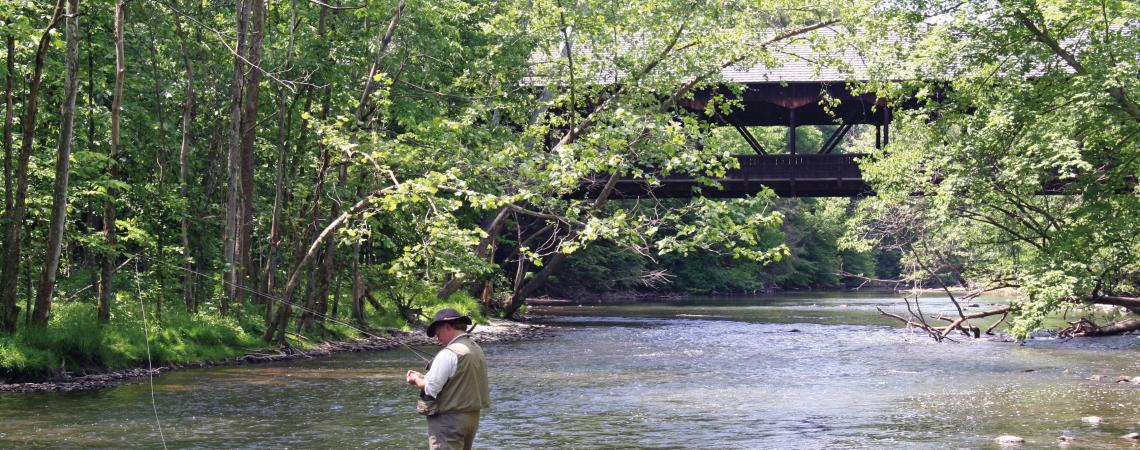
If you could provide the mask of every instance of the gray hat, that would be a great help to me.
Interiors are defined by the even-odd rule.
[[[453,308],[442,308],[435,314],[434,319],[428,326],[426,330],[427,337],[434,337],[436,327],[441,323],[455,321],[471,325],[472,321],[469,316],[463,315]]]

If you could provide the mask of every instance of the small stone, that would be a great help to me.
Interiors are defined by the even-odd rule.
[[[1017,445],[1024,444],[1025,440],[1021,437],[1009,435],[1003,435],[994,439],[995,443],[1005,446],[1008,445]]]
[[[1114,382],[1119,383],[1128,383],[1132,381],[1132,378],[1125,376],[1119,376],[1115,378]]]
[[[1097,416],[1086,416],[1081,418],[1082,421],[1089,424],[1093,425],[1097,425],[1101,423],[1102,419],[1101,417]]]
[[[1140,376],[1136,376],[1131,379],[1131,383],[1134,384],[1140,385]]]
[[[1063,445],[1067,445],[1072,444],[1075,440],[1076,439],[1072,436],[1066,435],[1062,435],[1057,437],[1057,440],[1058,444]]]
[[[1133,432],[1122,436],[1120,437],[1127,440],[1140,440],[1140,433]]]
[[[1099,375],[1093,375],[1089,377],[1090,380],[1095,381],[1102,381],[1105,377],[1105,375],[1101,375],[1097,374]]]

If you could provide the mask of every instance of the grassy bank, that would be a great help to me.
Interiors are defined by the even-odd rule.
[[[0,383],[40,381],[60,376],[93,373],[147,366],[148,345],[154,366],[176,364],[181,365],[217,361],[277,348],[259,338],[265,329],[263,305],[247,305],[224,317],[214,311],[193,314],[176,307],[163,310],[159,318],[148,306],[145,324],[137,299],[120,296],[114,304],[110,324],[98,324],[95,305],[88,303],[60,304],[53,312],[51,320],[46,327],[37,327],[23,322],[14,334],[0,335]],[[301,349],[314,348],[326,342],[349,341],[363,337],[356,327],[337,322],[351,323],[348,305],[339,305],[336,321],[328,320],[315,331],[289,334],[290,344]],[[452,307],[472,316],[478,322],[485,321],[479,312],[479,304],[469,296],[459,294],[445,301],[435,301],[429,296],[418,296],[416,307],[429,312],[441,307]],[[366,320],[370,330],[411,330],[411,326],[387,303],[382,311],[367,309]]]

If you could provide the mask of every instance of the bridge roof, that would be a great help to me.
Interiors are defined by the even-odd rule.
[[[817,47],[814,43],[804,39],[799,39],[775,51],[781,58],[775,65],[759,64],[752,67],[730,67],[721,71],[725,81],[748,84],[771,83],[837,83],[866,80],[867,62],[854,47],[847,46],[837,50],[833,49],[825,51]],[[833,40],[839,36],[839,32],[833,28],[825,27],[814,32],[816,40]]]
[[[720,71],[725,82],[746,84],[742,99],[743,109],[728,115],[716,115],[718,120],[742,126],[758,126],[815,125],[839,123],[883,124],[889,121],[889,115],[885,114],[882,102],[870,95],[853,95],[847,83],[865,81],[868,63],[855,47],[823,48],[839,39],[841,31],[831,27],[823,27],[771,49],[776,57],[749,67],[731,66]],[[620,59],[609,53],[605,56],[582,47],[575,49],[576,61],[601,63],[602,70],[594,75],[599,84],[616,83],[628,74],[605,62]],[[689,110],[703,110],[714,93],[730,94],[724,87],[697,93],[693,100],[681,102]],[[537,66],[563,63],[558,49],[534,52],[530,61]],[[629,37],[614,50],[617,54],[644,52],[649,47],[643,39]],[[533,86],[544,86],[549,81],[540,76],[524,78],[524,83]],[[825,108],[819,103],[826,98],[839,100],[841,105]]]

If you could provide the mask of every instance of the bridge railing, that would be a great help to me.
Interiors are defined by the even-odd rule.
[[[759,155],[737,156],[741,168],[728,171],[728,178],[734,180],[754,180],[758,181],[771,180],[854,180],[861,179],[861,173],[855,159],[866,155],[860,154],[805,154],[801,155]]]

